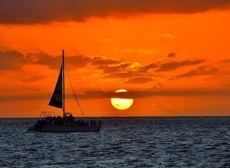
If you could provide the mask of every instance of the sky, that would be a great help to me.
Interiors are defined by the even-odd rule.
[[[230,108],[230,4],[230,0],[131,0],[83,0],[38,0],[0,0],[0,106],[0,117],[39,117],[42,111],[54,111],[58,115],[62,114],[62,110],[48,106],[60,71],[62,50],[65,50],[66,69],[83,111],[85,117],[103,117],[116,116],[120,117],[137,116],[230,116]],[[66,110],[71,112],[76,117],[82,116],[72,93],[71,86],[66,77]],[[111,104],[111,97],[129,98],[134,99],[133,105],[128,110],[117,110]],[[114,93],[120,89],[126,89],[128,93]]]

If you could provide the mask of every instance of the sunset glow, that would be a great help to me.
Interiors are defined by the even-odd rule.
[[[111,103],[116,109],[121,110],[125,110],[131,107],[133,103],[133,99],[129,99],[125,98],[127,99],[121,98],[111,98]],[[121,92],[125,93],[128,91],[124,89],[120,89],[115,92],[117,93],[123,93]]]
[[[54,111],[59,115],[63,112],[48,105],[60,69],[62,50],[65,49],[66,67],[85,116],[196,116],[230,116],[230,45],[229,41],[230,33],[230,2],[224,0],[202,1],[177,0],[173,1],[152,1],[140,0],[120,2],[115,0],[107,1],[65,1],[61,0],[39,1],[30,0],[25,4],[17,0],[0,2],[0,74],[1,78],[0,99],[1,110],[0,117],[39,117],[41,111],[46,110]],[[133,99],[135,103],[125,111],[120,111],[111,106],[110,100],[115,95],[114,91],[124,87],[128,93],[119,93],[123,99]],[[74,116],[82,116],[74,100],[71,88],[66,78],[66,110],[70,109]]]

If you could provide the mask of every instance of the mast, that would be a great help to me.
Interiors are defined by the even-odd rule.
[[[65,117],[65,72],[64,74],[65,70],[64,55],[64,51],[63,49],[63,54],[62,69],[62,97],[63,103],[62,101],[63,105],[62,103],[63,114],[63,117]]]

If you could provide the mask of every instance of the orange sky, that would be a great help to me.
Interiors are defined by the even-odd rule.
[[[61,110],[48,106],[58,75],[61,61],[62,48],[66,52],[66,67],[85,116],[215,116],[219,115],[230,116],[230,45],[229,41],[230,33],[230,2],[225,0],[194,1],[182,0],[167,1],[163,0],[159,2],[154,0],[150,2],[146,0],[124,1],[115,0],[107,1],[89,1],[71,0],[67,2],[62,0],[38,1],[32,0],[29,2],[10,0],[6,2],[0,2],[0,75],[1,79],[0,98],[1,110],[0,117],[38,117],[43,110],[54,110],[58,115],[62,113]],[[129,91],[126,96],[134,98],[134,103],[129,109],[122,111],[115,109],[110,102],[110,98],[117,89],[125,89]],[[70,86],[66,80],[67,99],[66,110],[70,109],[74,116],[81,116],[80,110],[76,107]]]

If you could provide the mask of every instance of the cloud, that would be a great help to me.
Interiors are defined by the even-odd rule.
[[[111,64],[117,63],[120,61],[112,58],[108,58],[101,56],[89,56],[77,55],[75,56],[65,57],[65,63],[68,69],[71,69],[82,68],[90,64],[93,65],[100,67],[106,67]],[[28,53],[26,58],[29,63],[41,65],[46,65],[50,67],[52,69],[58,69],[60,68],[62,59],[61,56],[55,56],[49,55],[45,53]]]
[[[116,93],[111,91],[97,90],[93,91],[85,91],[84,93],[76,95],[78,99],[96,99],[125,98],[131,98],[136,99],[153,97],[157,96],[172,97],[185,97],[204,96],[230,96],[230,92],[229,90],[219,91],[202,91],[192,90],[174,91],[166,90],[162,91],[144,90],[132,90],[132,91]],[[46,100],[50,98],[50,95],[45,95],[25,96],[0,96],[0,102],[19,101],[24,100],[28,101],[35,100]]]
[[[155,54],[160,52],[160,50],[156,49],[141,49],[137,48],[139,49],[127,49],[123,51],[126,52],[132,52],[144,54]]]
[[[216,68],[208,66],[202,66],[200,67],[195,70],[190,71],[181,75],[177,76],[177,78],[193,77],[194,76],[208,75],[212,75],[217,73],[218,72],[218,68]]]
[[[152,78],[146,77],[137,77],[133,78],[127,79],[129,80],[124,83],[131,84],[144,84],[150,82],[152,82]]]
[[[175,57],[176,54],[174,53],[169,53],[168,56],[169,58],[174,57]]]
[[[194,65],[200,64],[206,61],[204,60],[193,60],[195,61],[188,60],[184,60],[186,61],[178,62],[171,62],[163,63],[160,68],[156,70],[156,72],[165,71],[169,71],[174,70],[180,67]]]
[[[45,53],[28,53],[26,58],[28,62],[33,63],[31,64],[47,65],[52,69],[59,69],[61,65],[62,60],[61,56],[56,56],[56,57],[49,55]],[[88,63],[93,62],[91,58],[89,57],[84,56],[80,55],[75,55],[77,56],[65,57],[65,61],[68,68],[71,69],[77,68],[81,68],[87,65]]]
[[[87,91],[82,94],[77,94],[78,98],[85,99],[93,99],[112,98],[133,98],[135,99],[152,97],[159,96],[164,96],[175,97],[180,96],[184,97],[203,96],[230,96],[230,91],[199,91],[193,90],[175,91],[171,91],[167,90],[163,91],[142,90],[136,90],[132,91],[124,92],[117,93],[108,91],[96,90],[98,91]]]
[[[139,68],[139,71],[142,72],[147,72],[148,70],[157,68],[158,64],[156,63],[150,63],[148,64],[143,66]]]
[[[0,70],[13,70],[21,67],[27,64],[45,65],[49,67],[51,69],[60,69],[61,64],[62,60],[62,56],[55,56],[49,55],[46,53],[28,53],[25,55],[15,50],[7,50],[5,51],[0,51]],[[121,61],[113,58],[108,58],[101,56],[90,56],[77,55],[73,56],[65,57],[65,59],[66,67],[69,69],[73,69],[82,68],[88,65],[92,65],[99,69],[103,69],[106,73],[109,72],[113,72],[118,71],[127,67],[131,65],[131,63],[121,63]]]
[[[167,0],[134,0],[136,1],[130,0],[83,0],[47,0],[0,0],[0,23],[5,24],[21,24],[48,23],[57,21],[61,22],[68,21],[84,22],[87,18],[96,17],[104,18],[110,16],[127,16],[135,14],[165,13],[191,13],[204,12],[213,9],[224,9],[229,8],[229,0]]]
[[[115,64],[121,62],[119,60],[112,58],[108,58],[101,56],[93,56],[95,57],[90,57],[91,59],[91,64],[94,65],[102,65]]]
[[[104,78],[120,78],[135,77],[144,75],[142,74],[152,69],[157,69],[154,71],[158,72],[163,71],[169,71],[174,70],[180,67],[193,65],[197,65],[202,63],[206,61],[204,60],[187,60],[180,62],[176,62],[156,63],[150,63],[146,65],[142,66],[140,65],[136,66],[136,64],[131,62],[126,62],[122,63],[121,60],[116,59],[112,58],[108,58],[101,56],[89,56],[77,55],[75,56],[65,57],[65,61],[68,69],[72,69],[83,68],[89,65],[93,65],[94,66],[98,69],[103,70],[103,73],[107,74]],[[50,67],[48,68],[55,69],[59,69],[62,61],[61,56],[52,56],[45,53],[28,53],[26,57],[26,62],[28,63],[42,65],[46,65]],[[172,55],[175,53],[171,53],[168,55]]]
[[[123,71],[131,65],[131,63],[127,62],[126,63],[114,64],[110,65],[110,64],[99,65],[98,68],[98,69],[102,69],[104,72],[105,73],[112,73],[120,71]]]
[[[47,77],[45,76],[33,76],[28,78],[22,79],[22,82],[26,82],[24,83],[31,82],[35,82],[43,80]]]
[[[230,63],[230,59],[225,59],[227,60],[223,60],[220,62],[226,63]]]
[[[219,91],[208,91],[188,90],[177,91],[173,90],[165,90],[161,91],[151,90],[134,90],[126,92],[120,92],[118,93],[110,91],[98,90],[94,90],[90,91],[86,91],[80,94],[76,95],[78,99],[103,99],[118,98],[139,99],[153,97],[159,96],[170,97],[184,97],[205,96],[230,96],[230,92],[229,90]],[[26,101],[37,100],[46,100],[50,98],[50,94],[45,94],[47,95],[23,96],[25,95],[19,96],[0,96],[0,101],[2,102],[15,101],[28,100]],[[67,96],[70,97],[72,96]]]
[[[26,62],[24,58],[23,54],[15,50],[7,50],[5,51],[0,51],[0,70],[11,70],[19,68]]]
[[[125,71],[127,72],[117,72],[108,74],[103,77],[106,78],[111,79],[114,78],[128,78],[135,77],[137,74],[135,72],[129,71],[130,72]]]
[[[167,71],[171,71],[176,69],[180,67],[186,66],[197,65],[202,63],[206,61],[204,60],[184,60],[186,61],[176,62],[170,62],[160,63],[162,62],[151,63],[144,65],[140,65],[132,67],[133,63],[129,63],[131,62],[117,64],[105,65],[107,64],[96,67],[99,69],[102,69],[105,74],[104,78],[110,78],[108,79],[117,78],[126,78],[127,80],[125,83],[139,84],[151,82],[152,80],[153,79],[148,77],[149,73],[151,73],[150,70],[152,70],[156,72]]]

